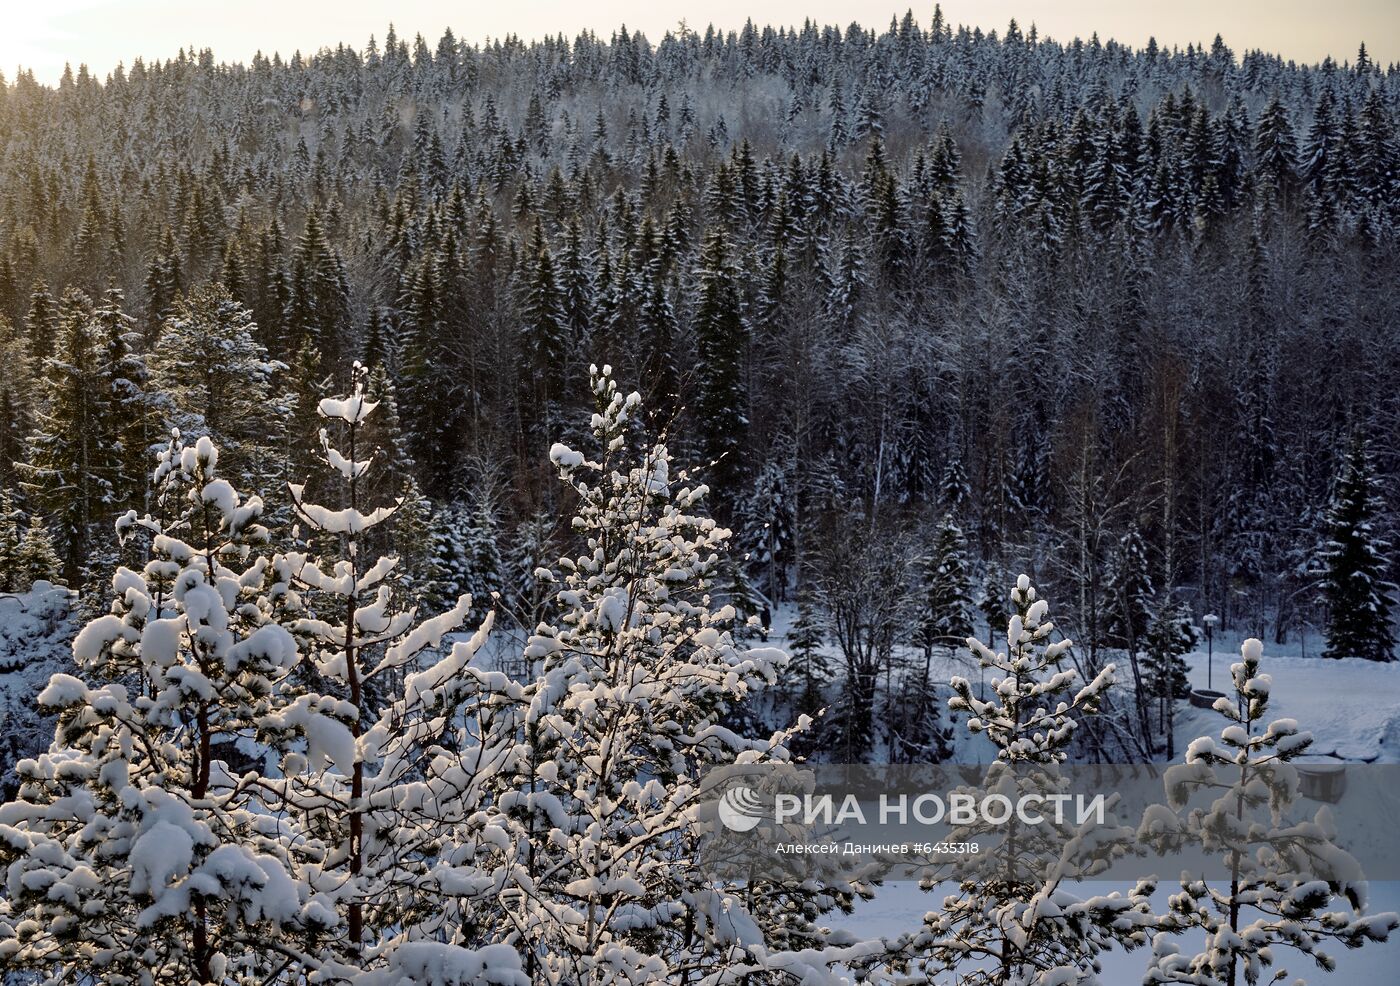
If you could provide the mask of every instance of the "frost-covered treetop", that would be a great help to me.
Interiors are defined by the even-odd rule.
[[[1076,725],[1076,716],[1096,711],[1099,698],[1114,682],[1114,665],[1107,665],[1091,682],[1068,695],[1080,676],[1074,669],[1061,667],[1073,643],[1067,638],[1051,641],[1055,626],[1048,618],[1048,603],[1038,597],[1026,574],[1020,575],[1010,595],[1015,612],[1008,620],[1006,650],[995,652],[973,636],[966,643],[982,666],[1001,673],[990,680],[992,698],[984,699],[974,693],[967,679],[956,677],[950,683],[955,692],[949,708],[971,713],[968,725],[973,732],[985,732],[998,748],[998,759],[1013,762],[1062,762]]]
[[[564,654],[587,654],[597,660],[630,662],[658,647],[696,664],[697,682],[712,678],[708,663],[714,655],[737,667],[750,667],[752,660],[741,656],[727,629],[736,617],[731,606],[710,607],[707,591],[731,532],[695,511],[708,490],[703,484],[689,485],[684,470],[672,475],[669,452],[663,442],[629,450],[628,436],[640,413],[641,399],[637,393],[621,394],[608,367],[591,367],[591,388],[598,406],[590,422],[598,457],[594,460],[562,444],[554,445],[549,456],[579,499],[571,526],[583,537],[584,553],[560,561],[563,574],[558,597],[564,611],[562,629],[542,628],[527,647],[527,657],[544,658],[549,668]]]

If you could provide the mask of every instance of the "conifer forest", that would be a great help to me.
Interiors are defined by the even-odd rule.
[[[1397,915],[1369,904],[1361,880],[1298,880],[1280,860],[1339,852],[1326,822],[1282,828],[1298,790],[1291,760],[1400,763],[1400,70],[1356,49],[1305,65],[1231,39],[1181,47],[960,27],[934,7],[875,24],[675,28],[656,38],[620,27],[530,41],[396,33],[230,63],[198,48],[45,84],[23,69],[0,82],[0,981],[20,984],[454,986],[835,986],[840,983],[1032,986],[1386,982],[1347,963],[1400,960]],[[717,766],[1158,763],[1183,791],[1221,764],[1239,775],[1213,811],[1121,819],[1096,833],[1107,858],[1191,840],[1234,860],[1233,879],[1077,885],[1052,866],[983,881],[943,869],[875,934],[860,916],[889,896],[880,877],[812,867],[802,880],[714,880],[696,862],[714,821],[698,779]]]

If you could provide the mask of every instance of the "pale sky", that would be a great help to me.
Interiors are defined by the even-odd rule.
[[[605,36],[622,22],[655,40],[683,19],[693,28],[737,29],[751,15],[755,23],[798,24],[805,18],[844,26],[854,20],[883,30],[893,12],[903,13],[907,0],[500,0],[144,0],[0,0],[0,69],[9,79],[17,65],[31,66],[40,82],[57,82],[66,61],[104,76],[119,62],[170,58],[181,48],[211,47],[219,61],[246,61],[258,50],[288,54],[346,42],[360,49],[371,34],[381,39],[390,20],[407,40],[420,32],[433,45],[446,26],[472,42],[513,32],[525,38],[591,28]],[[1002,31],[1011,17],[1061,41],[1095,32],[1138,47],[1154,34],[1164,46],[1210,41],[1218,31],[1237,53],[1256,47],[1311,63],[1330,53],[1340,61],[1353,59],[1362,39],[1376,62],[1400,59],[1400,0],[1032,0],[948,0],[942,6],[949,21]],[[916,6],[914,15],[926,27],[934,7],[932,1]]]

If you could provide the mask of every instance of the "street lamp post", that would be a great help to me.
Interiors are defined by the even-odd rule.
[[[1207,688],[1211,689],[1213,685],[1213,637],[1215,628],[1220,621],[1219,617],[1212,613],[1208,613],[1202,618],[1208,645],[1208,679]]]

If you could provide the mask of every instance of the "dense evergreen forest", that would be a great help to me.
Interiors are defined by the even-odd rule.
[[[50,88],[24,73],[0,86],[0,589],[46,573],[105,598],[118,514],[152,508],[151,455],[173,429],[214,438],[240,487],[283,505],[287,481],[319,483],[305,461],[318,429],[317,400],[347,387],[353,360],[367,366],[384,460],[377,489],[408,498],[384,545],[401,553],[413,591],[440,603],[469,588],[529,629],[548,606],[532,573],[570,537],[547,449],[587,423],[590,363],[637,389],[676,458],[698,472],[741,549],[725,583],[741,614],[799,601],[804,632],[839,642],[860,705],[908,624],[929,647],[998,622],[1007,577],[1028,570],[1054,598],[1090,669],[1108,648],[1136,654],[1162,616],[1218,614],[1226,626],[1282,641],[1329,631],[1332,653],[1391,658],[1389,547],[1400,462],[1399,332],[1400,75],[1366,56],[1306,66],[1215,42],[1182,50],[1044,38],[1013,23],[1000,33],[952,27],[935,8],[930,24],[906,13],[882,31],[812,25],[543,39],[398,38],[227,65],[206,50],[117,69],[103,81],[81,67]]]
[[[1400,929],[1400,914],[1367,910],[1365,871],[1333,820],[1381,814],[1389,783],[1355,774],[1350,814],[1314,802],[1345,787],[1342,763],[1400,760],[1395,654],[1400,402],[1400,69],[1356,57],[1306,66],[1215,42],[1182,50],[950,26],[937,8],[875,30],[814,25],[475,42],[398,37],[228,65],[206,50],[42,85],[25,72],[0,87],[0,981],[125,986],[897,986],[1093,986],[1131,981],[1225,986],[1296,978]],[[777,791],[814,791],[804,760],[885,792],[895,764],[954,763],[981,809],[909,848],[887,831],[843,861],[777,811]],[[1161,764],[1162,799],[1131,816],[1111,793],[1098,820],[1021,813],[1071,798],[1059,764]],[[1129,870],[1190,850],[1171,888]],[[890,883],[906,852],[919,857],[918,885]],[[1368,981],[1354,957],[1329,983]]]

